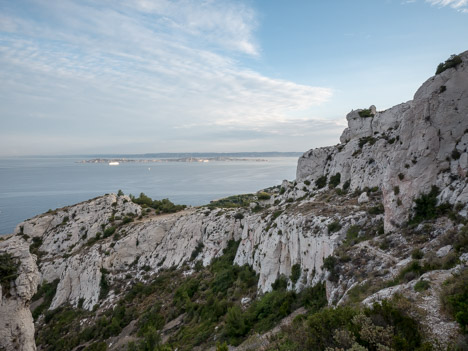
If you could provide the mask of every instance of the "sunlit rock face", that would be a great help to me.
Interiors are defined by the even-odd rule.
[[[39,273],[36,264],[35,257],[30,254],[29,247],[25,241],[19,237],[10,237],[8,240],[0,241],[0,254],[9,254],[15,261],[18,265],[17,272],[17,277],[10,285],[10,289],[3,289],[0,285],[0,349],[10,351],[18,350],[25,351],[29,351],[36,350],[34,338],[34,325],[32,316],[29,307],[32,296],[36,293],[39,280]]]
[[[324,175],[329,177],[337,173],[341,173],[341,182],[350,181],[350,189],[379,187],[383,189],[385,213],[385,230],[393,230],[408,219],[408,210],[412,207],[413,199],[423,192],[428,192],[433,184],[441,188],[440,201],[466,204],[468,199],[468,186],[464,180],[468,169],[468,156],[467,152],[468,136],[468,52],[461,54],[463,62],[455,68],[449,69],[427,80],[417,91],[413,100],[396,106],[380,113],[371,106],[371,117],[362,117],[358,114],[363,110],[352,111],[347,117],[348,125],[340,140],[341,144],[331,147],[315,149],[307,152],[299,159],[297,171],[297,180],[315,180]],[[394,190],[399,187],[399,192]]]

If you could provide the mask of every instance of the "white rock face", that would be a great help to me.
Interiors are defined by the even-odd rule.
[[[364,192],[359,196],[358,201],[359,204],[363,204],[369,202],[369,198],[367,194],[367,192]]]
[[[25,241],[18,237],[12,237],[5,241],[0,241],[0,254],[10,253],[18,262],[18,276],[8,291],[3,291],[0,285],[0,349],[10,351],[18,350],[25,351],[31,351],[36,350],[34,338],[34,326],[32,316],[29,308],[29,304],[32,297],[36,292],[39,279],[39,273],[35,262],[35,258],[29,252],[29,248]]]
[[[360,118],[358,109],[347,115],[348,127],[341,138],[341,145],[307,151],[298,161],[297,180],[301,181],[305,179],[314,180],[324,175],[328,177],[340,173],[342,183],[349,180],[352,189],[378,186],[384,192],[385,230],[393,230],[407,220],[409,211],[413,205],[413,199],[430,190],[431,185],[436,185],[441,189],[440,200],[449,202],[466,204],[468,199],[468,186],[465,181],[468,161],[467,147],[468,143],[468,52],[461,54],[463,63],[427,80],[416,93],[413,100],[396,106],[384,112],[376,112],[374,117]],[[398,194],[393,190],[399,188]]]

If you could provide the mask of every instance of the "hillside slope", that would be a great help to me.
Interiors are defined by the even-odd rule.
[[[461,63],[431,78],[417,91],[413,100],[379,113],[375,108],[353,111],[347,116],[348,124],[339,145],[307,151],[299,160],[296,180],[249,195],[236,196],[201,207],[165,214],[133,202],[129,196],[111,194],[37,216],[17,225],[15,233],[0,240],[0,256],[5,273],[0,290],[0,350],[34,350],[35,339],[39,350],[82,349],[128,349],[144,349],[151,340],[152,349],[208,349],[220,341],[238,345],[238,350],[279,348],[290,342],[289,349],[314,348],[294,333],[302,330],[307,334],[317,313],[336,313],[320,309],[326,304],[333,306],[353,306],[352,319],[360,328],[374,322],[385,348],[403,336],[396,320],[386,321],[385,328],[376,322],[394,310],[379,311],[377,307],[357,312],[375,302],[391,299],[408,320],[414,320],[421,337],[414,342],[421,348],[424,340],[447,346],[463,334],[463,319],[455,321],[456,309],[446,297],[458,292],[459,286],[450,279],[466,279],[468,229],[466,225],[468,188],[466,181],[468,165],[468,51],[460,55]],[[302,315],[294,331],[286,326],[264,334],[292,312]],[[348,345],[332,341],[333,347],[350,348],[357,339],[369,349],[376,349],[360,336]],[[35,319],[36,335],[34,339],[30,307]],[[290,325],[292,317],[282,322]]]

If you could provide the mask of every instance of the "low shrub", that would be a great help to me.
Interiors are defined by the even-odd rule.
[[[342,225],[337,221],[331,222],[333,223],[328,224],[327,229],[328,227],[328,232],[331,233],[339,231],[342,227]]]
[[[19,264],[18,260],[8,253],[2,253],[0,256],[0,284],[2,288],[3,293],[7,296],[9,295],[10,287],[11,282],[15,280],[18,276],[18,268]]]
[[[464,269],[460,274],[449,279],[444,283],[441,297],[444,309],[458,322],[464,334],[468,334],[468,269]]]
[[[327,176],[324,175],[324,176],[319,177],[315,182],[316,188],[319,189],[320,189],[326,186],[327,184]]]
[[[414,289],[415,291],[420,292],[424,291],[428,289],[429,289],[430,285],[429,281],[422,279],[421,279],[415,284]]]
[[[358,144],[361,149],[365,144],[369,143],[370,145],[374,145],[377,140],[376,138],[369,136],[365,137],[363,137],[359,139],[359,143]]]
[[[462,60],[460,56],[458,55],[451,55],[449,59],[447,59],[444,63],[440,63],[437,68],[436,71],[436,75],[441,73],[448,69],[457,67],[458,65],[462,63]]]
[[[271,197],[272,196],[268,193],[264,192],[260,192],[257,194],[257,198],[260,200],[269,200]]]
[[[370,112],[372,111],[369,109],[364,109],[358,112],[358,113],[360,117],[365,118],[370,117],[374,117],[374,114]]]
[[[290,278],[293,283],[296,283],[298,280],[301,274],[301,265],[298,263],[297,263],[293,265],[291,269],[291,274]]]
[[[336,175],[331,176],[329,182],[329,186],[330,188],[334,188],[340,184],[341,180],[341,174],[339,173],[334,174]]]

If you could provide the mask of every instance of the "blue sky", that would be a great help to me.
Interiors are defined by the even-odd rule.
[[[0,155],[169,152],[304,151],[314,147],[336,144],[346,123],[345,116],[350,110],[375,105],[382,110],[411,99],[417,88],[434,73],[437,64],[452,54],[468,50],[468,0],[352,0],[321,1],[239,0],[125,0],[0,0]]]

